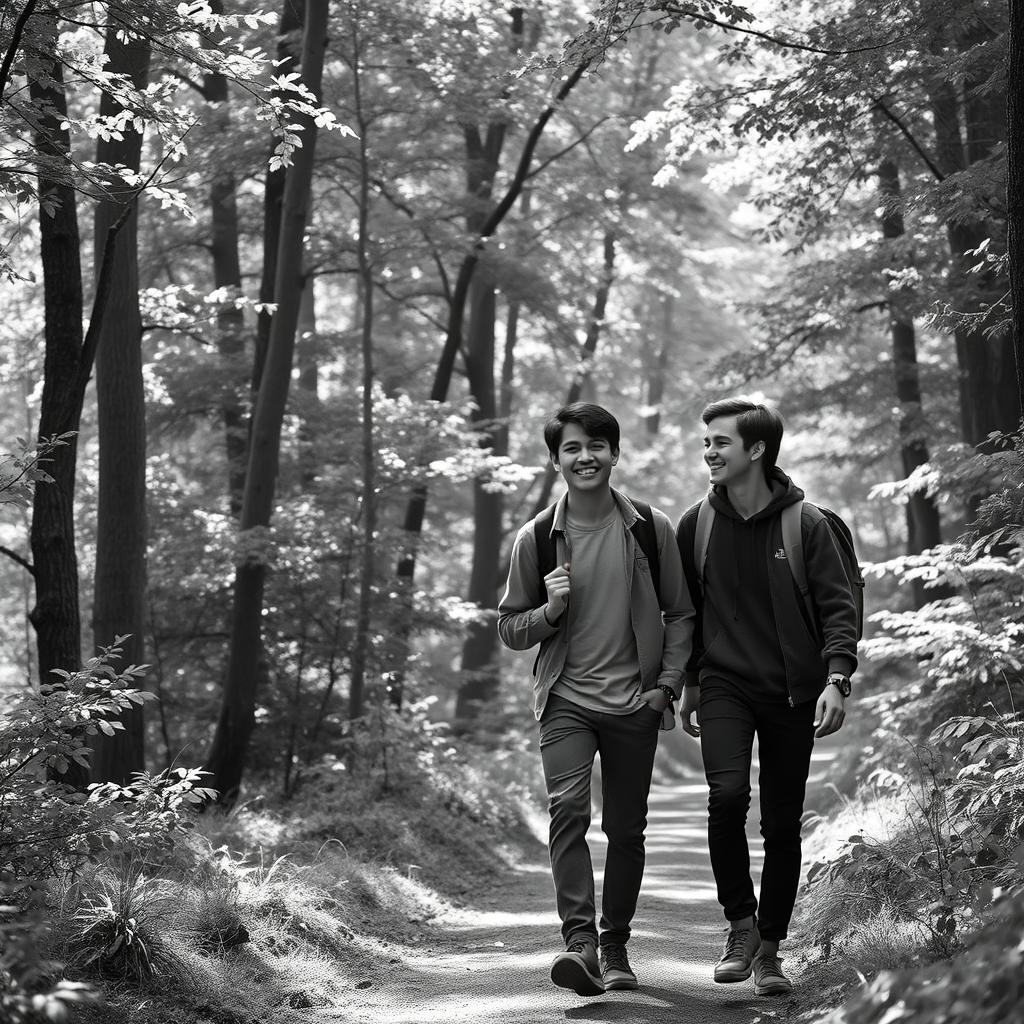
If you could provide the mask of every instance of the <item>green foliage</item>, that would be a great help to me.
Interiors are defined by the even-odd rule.
[[[111,646],[74,673],[58,672],[59,682],[44,684],[36,691],[23,691],[8,697],[6,712],[0,724],[0,869],[24,878],[42,879],[73,871],[108,842],[129,839],[132,822],[119,822],[116,805],[104,795],[92,796],[75,792],[59,780],[72,763],[89,768],[89,738],[101,732],[110,736],[123,726],[115,719],[123,711],[148,700],[148,695],[132,686],[144,669],[132,666],[117,674],[109,663],[121,653],[117,646]]]
[[[882,972],[839,1009],[823,1020],[822,1024],[911,1024],[927,1020],[935,1024],[1001,1024],[1018,1019],[1024,996],[1024,945],[1020,940],[1024,925],[1024,892],[1001,899],[993,909],[989,920],[971,939],[962,955],[922,969]]]
[[[0,1019],[7,1024],[37,1024],[66,1021],[77,1008],[97,1001],[97,993],[90,985],[65,979],[53,980],[60,972],[61,965],[46,959],[43,950],[49,926],[47,910],[41,893],[23,881],[16,881],[9,875],[0,875]]]
[[[133,686],[145,668],[130,666],[118,674],[110,664],[121,655],[117,642],[74,673],[59,672],[59,681],[10,696],[0,726],[0,878],[19,878],[19,886],[5,885],[1,893],[10,904],[0,910],[0,1004],[11,1021],[64,1020],[73,1006],[94,999],[92,988],[60,978],[62,963],[45,961],[40,950],[53,943],[51,927],[73,926],[63,961],[74,969],[137,982],[176,966],[174,954],[162,939],[161,927],[178,901],[179,891],[171,882],[144,877],[141,865],[165,861],[178,848],[191,823],[185,811],[215,795],[200,785],[202,773],[195,769],[170,769],[156,774],[138,773],[130,785],[99,784],[82,794],[60,780],[72,763],[89,768],[89,739],[97,734],[112,735],[122,727],[116,716],[152,697]],[[64,888],[64,906],[55,918],[45,907],[47,885]]]
[[[870,702],[879,723],[863,761],[865,784],[855,801],[861,825],[809,871],[812,932],[819,943],[847,942],[858,923],[884,912],[894,920],[918,925],[933,955],[949,956],[993,914],[993,902],[1003,893],[1024,891],[1024,717],[1019,709],[1024,695],[1024,637],[1020,623],[1024,597],[1024,529],[1019,516],[1024,465],[1020,436],[997,452],[970,458],[971,465],[945,477],[935,465],[920,475],[947,488],[975,486],[980,474],[999,484],[985,504],[980,521],[989,528],[919,556],[888,563],[884,570],[957,589],[955,595],[910,612],[877,614],[878,634],[864,645],[870,657],[895,668],[907,664],[916,667],[919,680],[904,689],[881,693]],[[865,826],[871,811],[881,827]]]
[[[21,438],[17,438],[18,452],[0,454],[0,505],[12,505],[22,508],[31,507],[33,487],[40,482],[53,482],[43,468],[53,451],[70,443],[75,433],[67,433],[47,439],[41,439],[36,445],[30,445]]]
[[[112,860],[109,866],[87,873],[70,888],[64,898],[61,915],[70,931],[64,942],[68,964],[76,970],[115,981],[141,985],[157,976],[171,975],[180,980],[184,969],[183,963],[166,937],[181,900],[180,884],[170,879],[146,877],[142,862],[131,854]]]

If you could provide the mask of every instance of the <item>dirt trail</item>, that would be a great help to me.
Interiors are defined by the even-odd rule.
[[[744,1024],[786,1017],[787,1000],[756,998],[751,982],[717,986],[709,976],[724,939],[724,926],[707,857],[706,834],[706,789],[702,781],[655,786],[651,794],[645,879],[629,949],[642,988],[637,992],[613,992],[589,999],[552,986],[548,974],[552,957],[559,948],[559,931],[547,861],[541,848],[535,862],[519,866],[507,880],[502,873],[500,889],[466,907],[445,912],[422,947],[401,950],[390,974],[353,993],[350,1003],[332,1019],[393,1024],[462,1024],[532,1024],[561,1020],[705,1024]],[[603,835],[594,827],[590,840],[599,877],[604,853]],[[759,869],[759,843],[750,845],[754,869]],[[750,816],[756,827],[756,804]]]

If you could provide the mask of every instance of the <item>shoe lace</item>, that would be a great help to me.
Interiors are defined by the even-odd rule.
[[[747,943],[753,929],[733,929],[729,931],[724,952],[724,959],[731,959],[735,957],[739,957],[745,955]]]
[[[781,961],[778,956],[765,954],[760,954],[757,958],[756,963],[759,969],[759,974],[764,978],[774,978],[787,980],[781,968]]]
[[[584,939],[576,939],[569,944],[567,948],[567,952],[578,953],[582,953],[586,952],[587,948],[594,944]]]
[[[602,953],[604,958],[605,964],[608,969],[624,970],[630,970],[625,946],[617,944],[610,944],[602,947]]]

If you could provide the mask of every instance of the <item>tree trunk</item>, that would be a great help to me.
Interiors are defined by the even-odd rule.
[[[39,75],[29,81],[31,98],[45,111],[35,134],[40,160],[39,190],[42,203],[39,220],[45,311],[44,375],[38,431],[40,439],[78,430],[85,388],[91,371],[91,357],[85,362],[83,327],[84,308],[80,256],[80,241],[75,190],[48,169],[52,165],[65,165],[70,153],[70,135],[61,125],[67,113],[62,66],[55,60],[48,71],[52,82],[42,86]],[[54,482],[34,488],[31,534],[35,603],[29,616],[36,633],[40,682],[53,682],[52,670],[74,671],[81,666],[81,633],[78,567],[74,529],[74,501],[78,442],[77,435],[55,450],[47,469]],[[57,23],[49,16],[36,27],[42,36],[44,24],[52,46],[57,46]],[[74,784],[85,782],[84,771]]]
[[[471,251],[464,256],[452,293],[445,338],[429,398],[435,402],[446,402],[457,354],[463,342],[463,322],[465,305],[476,266],[489,238],[497,229],[522,192],[529,175],[534,151],[547,123],[585,73],[590,63],[583,63],[574,70],[563,83],[554,99],[544,110],[534,124],[527,138],[515,173],[503,198],[493,209],[484,223]],[[404,610],[400,620],[408,624],[412,615],[413,585],[418,548],[427,506],[428,489],[424,484],[413,487],[406,509],[403,524],[403,543],[396,570],[396,586],[400,607]],[[407,663],[410,637],[408,627],[403,625],[395,635],[393,675],[399,702],[403,684],[404,667]]]
[[[461,668],[466,677],[459,689],[455,715],[457,721],[464,722],[475,717],[480,707],[496,692],[498,685],[495,661],[497,638],[492,613],[497,601],[497,580],[504,503],[502,494],[488,491],[479,478],[473,483],[474,515],[473,551],[467,600],[487,613],[486,617],[469,625],[462,653]],[[493,449],[497,404],[495,369],[496,286],[490,271],[478,271],[470,289],[470,314],[466,362],[469,390],[476,403],[472,418],[478,429],[480,447]],[[467,225],[471,233],[479,238],[492,193],[506,133],[505,123],[490,124],[483,140],[475,126],[463,126],[466,145],[467,191],[472,206]]]
[[[357,250],[358,280],[361,317],[362,390],[361,399],[361,465],[362,471],[361,500],[361,522],[362,544],[356,626],[350,661],[351,671],[349,717],[355,720],[363,715],[365,704],[365,683],[369,651],[375,575],[377,511],[376,486],[377,477],[373,393],[374,375],[373,326],[373,265],[369,251],[370,169],[368,155],[369,122],[363,111],[361,86],[362,54],[359,27],[353,22],[350,27],[352,42],[352,82],[359,129],[359,204]]]
[[[1017,389],[1012,337],[1008,333],[986,338],[983,332],[960,325],[954,331],[959,372],[961,432],[964,441],[973,446],[983,445],[992,431],[1009,432],[1016,429],[1022,412]],[[931,100],[939,166],[946,175],[966,169],[967,164],[989,157],[1003,137],[1003,126],[991,115],[1000,98],[980,95],[976,82],[966,81],[965,85],[966,102],[961,104],[951,83],[934,91]],[[971,275],[967,270],[978,261],[976,256],[964,255],[990,238],[1001,241],[1001,226],[977,219],[947,224],[951,255],[950,280],[952,305],[963,313],[980,313],[984,306],[995,302],[1005,291],[1005,282],[990,273]],[[962,40],[960,49],[966,49],[976,40]],[[961,132],[961,113],[967,134]]]
[[[137,251],[137,193],[113,177],[108,183],[109,196],[97,204],[94,223],[97,268],[101,265],[106,235],[127,208],[130,212],[116,240],[110,298],[96,359],[99,471],[93,636],[96,649],[110,645],[116,636],[131,634],[121,645],[125,665],[144,663],[146,608],[146,448]],[[98,736],[93,744],[92,780],[128,783],[132,774],[145,769],[144,724],[141,706],[118,716],[124,728],[111,737]],[[148,79],[150,52],[148,41],[140,37],[118,38],[128,13],[112,5],[105,47],[108,71],[127,75],[136,88],[144,88]],[[97,144],[97,161],[139,171],[143,136],[126,126],[123,139],[100,140]],[[111,118],[123,109],[111,92],[102,94],[100,114]]]
[[[659,432],[669,358],[672,347],[675,327],[673,320],[674,312],[674,298],[670,293],[659,297],[662,309],[661,330],[656,337],[658,348],[648,374],[647,385],[647,404],[651,411],[645,417],[645,425],[648,435],[656,436]]]
[[[241,510],[247,450],[247,425],[241,394],[244,381],[235,378],[244,354],[246,330],[243,313],[234,300],[242,291],[240,262],[236,180],[232,168],[219,162],[213,172],[209,194],[211,225],[211,251],[215,287],[227,293],[217,312],[217,344],[227,375],[221,402],[221,417],[224,429],[229,505],[232,515],[237,519]],[[206,102],[211,106],[211,121],[217,135],[226,135],[231,125],[227,77],[220,73],[212,72],[205,75],[203,93]],[[218,15],[223,13],[223,0],[211,0],[211,10]]]
[[[504,503],[502,494],[488,491],[479,477],[473,484],[474,512],[473,554],[467,599],[488,614],[480,620],[469,624],[463,648],[461,667],[467,678],[459,688],[455,716],[457,721],[465,722],[475,717],[481,706],[493,696],[498,686],[495,660],[497,639],[493,616],[496,605]],[[467,355],[467,368],[471,394],[477,399],[473,417],[481,432],[480,446],[494,448],[493,430],[497,415],[495,380],[495,339],[496,293],[490,274],[479,274],[474,285],[471,318],[470,349]]]
[[[1009,267],[1012,307],[1012,332],[1015,360],[1018,404],[1024,409],[1024,0],[1009,0],[1009,37],[1007,66],[1007,192]]]
[[[296,150],[286,176],[274,295],[277,302],[252,423],[250,450],[239,529],[241,537],[256,540],[270,529],[282,430],[293,360],[302,289],[303,240],[312,196],[312,180],[317,131],[313,119],[305,115],[300,116],[302,147]],[[230,806],[236,800],[243,777],[249,741],[254,726],[260,654],[262,646],[261,622],[267,567],[266,548],[252,544],[245,559],[237,564],[229,657],[219,719],[206,763],[221,802]],[[308,90],[320,98],[330,0],[307,0],[302,53],[302,79]]]
[[[589,64],[585,63],[575,69],[564,82],[555,98],[540,115],[529,133],[515,174],[503,198],[492,211],[484,224],[472,250],[463,258],[452,295],[444,345],[442,349],[429,398],[436,403],[446,401],[457,354],[463,342],[463,319],[470,283],[486,242],[497,229],[520,194],[528,177],[534,151],[547,123],[585,73]],[[426,486],[416,486],[407,505],[403,527],[405,538],[404,549],[398,561],[397,573],[400,590],[411,590],[419,539],[425,515],[428,492]]]
[[[297,374],[296,383],[300,397],[297,411],[299,416],[298,437],[300,448],[300,474],[304,492],[310,492],[315,489],[321,467],[317,449],[317,430],[319,367],[316,309],[315,281],[304,258],[302,279],[303,287],[300,303],[296,349]]]
[[[282,168],[273,170],[268,167],[265,178],[263,213],[263,261],[258,302],[265,305],[274,303],[286,171]],[[282,77],[298,71],[300,38],[303,29],[306,12],[304,4],[295,0],[283,0],[278,32],[277,63],[275,74]],[[257,335],[253,361],[251,388],[254,403],[258,393],[271,332],[272,314],[264,309],[257,316]]]
[[[929,460],[929,454],[925,436],[915,331],[912,316],[904,310],[895,294],[890,290],[889,315],[895,387],[900,406],[899,429],[902,468],[905,478]],[[941,543],[941,520],[935,500],[919,491],[910,497],[906,506],[907,532],[907,554],[918,554]],[[879,169],[879,182],[882,195],[882,229],[885,240],[896,240],[904,235],[904,224],[901,209],[901,190],[897,164],[885,159]],[[920,607],[937,594],[927,595],[922,581],[914,581],[913,588],[915,607]]]

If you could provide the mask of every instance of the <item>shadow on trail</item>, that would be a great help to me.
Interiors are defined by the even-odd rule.
[[[684,783],[658,784],[651,792],[645,880],[630,942],[630,957],[640,981],[641,990],[586,998],[552,985],[548,971],[561,943],[550,874],[543,847],[538,844],[536,858],[496,877],[495,887],[469,906],[448,908],[416,947],[396,949],[390,966],[382,975],[355,985],[345,1009],[334,1019],[379,1024],[534,1024],[559,1020],[635,1022],[641,1024],[751,1024],[786,1008],[781,1002],[755,997],[751,982],[716,986],[710,975],[726,933],[707,856],[705,785],[692,777]],[[596,822],[589,835],[598,880],[603,872],[605,840]],[[754,872],[760,872],[760,842],[751,842]],[[758,825],[756,804],[751,813],[753,835]]]

